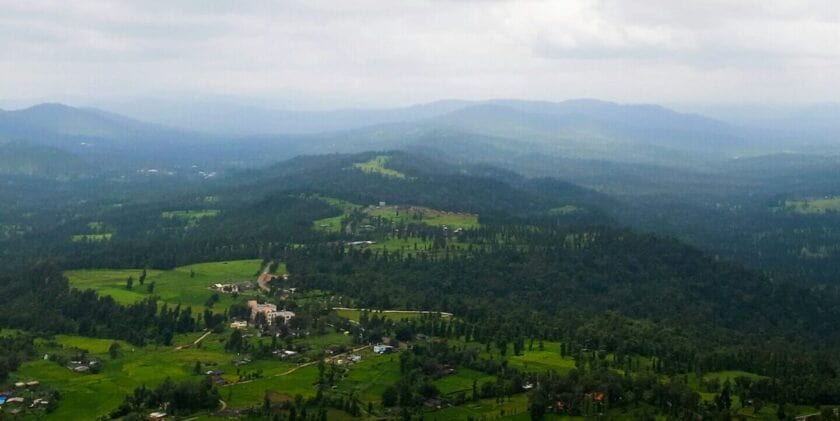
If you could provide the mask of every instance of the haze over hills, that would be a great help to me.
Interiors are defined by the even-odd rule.
[[[763,130],[750,129],[692,114],[679,113],[656,105],[624,105],[594,100],[574,100],[559,102],[492,100],[479,102],[463,101],[443,101],[398,109],[294,112],[250,108],[215,106],[195,109],[177,108],[181,114],[160,112],[172,118],[150,123],[95,109],[70,107],[58,104],[45,104],[25,109],[0,113],[0,139],[17,140],[56,147],[108,168],[111,164],[145,166],[152,162],[171,165],[254,166],[301,154],[401,149],[421,151],[455,161],[490,162],[522,169],[522,160],[547,159],[599,160],[623,163],[650,164],[677,167],[702,167],[737,156],[766,154],[797,148],[784,142],[786,137]],[[196,123],[181,123],[185,128],[177,128],[179,115]],[[225,124],[245,129],[238,132],[218,127]],[[813,137],[813,133],[802,131],[800,137]],[[245,133],[264,133],[256,137]]]

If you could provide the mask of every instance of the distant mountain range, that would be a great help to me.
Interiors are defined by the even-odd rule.
[[[92,108],[76,108],[60,104],[43,104],[17,111],[0,111],[0,141],[15,142],[18,148],[37,145],[58,149],[98,169],[140,168],[153,166],[229,168],[265,165],[302,154],[349,153],[373,150],[409,150],[456,162],[490,163],[520,170],[528,168],[532,175],[556,175],[553,168],[573,162],[600,161],[641,165],[699,168],[735,157],[768,154],[796,148],[783,142],[791,137],[790,132],[780,133],[743,127],[694,114],[680,113],[657,105],[628,105],[586,99],[555,102],[508,100],[472,101],[443,101],[395,109],[294,112],[235,106],[186,108],[171,106],[141,113],[155,124]],[[6,162],[7,168],[29,168],[37,172],[37,166]],[[805,130],[796,139],[811,136]]]

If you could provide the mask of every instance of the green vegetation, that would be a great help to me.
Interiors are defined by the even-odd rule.
[[[564,206],[553,208],[549,210],[549,214],[560,215],[569,215],[581,212],[582,209],[580,207],[572,205],[564,205]]]
[[[386,164],[390,161],[390,157],[385,155],[381,155],[373,158],[366,162],[353,164],[353,167],[363,172],[367,173],[378,174],[388,178],[407,179],[406,175],[403,173],[386,167]]]
[[[161,213],[161,217],[165,219],[176,219],[186,223],[187,228],[195,227],[202,219],[216,217],[221,212],[218,210],[209,209],[205,210],[189,210],[167,211]]]
[[[339,233],[341,230],[341,222],[345,215],[340,215],[333,217],[325,218],[314,221],[313,225],[315,230],[319,231],[335,233]]]
[[[107,241],[111,240],[113,233],[101,233],[99,234],[79,234],[71,236],[71,241],[76,242],[96,242]]]
[[[442,395],[446,395],[458,392],[464,392],[470,395],[474,383],[480,385],[486,382],[495,382],[495,377],[475,370],[464,368],[456,370],[455,374],[447,375],[433,382]]]
[[[136,347],[121,341],[118,358],[108,356],[108,349],[114,341],[110,340],[61,335],[50,341],[42,341],[39,345],[40,354],[67,354],[76,349],[88,350],[88,358],[98,360],[102,367],[98,373],[76,373],[54,361],[37,360],[24,363],[12,377],[12,381],[22,381],[37,380],[45,386],[60,390],[62,396],[57,409],[47,418],[59,420],[92,420],[117,408],[125,395],[141,384],[156,385],[168,377],[177,380],[193,377],[193,369],[196,361],[215,364],[217,368],[226,372],[235,372],[230,356],[225,354],[220,347],[213,347],[214,338],[222,335],[212,335],[205,339],[205,346],[200,349],[194,348],[160,347],[156,346]],[[185,340],[176,338],[177,343]]]
[[[385,206],[387,207],[371,207],[365,211],[369,215],[386,219],[402,224],[409,223],[422,223],[434,226],[445,226],[451,229],[463,228],[462,229],[474,228],[478,226],[478,215],[466,213],[448,212],[422,207]]]
[[[575,363],[574,359],[568,356],[565,357],[560,355],[560,344],[556,343],[545,343],[543,351],[536,350],[524,351],[522,355],[517,356],[513,355],[508,358],[509,364],[511,366],[527,372],[543,372],[551,370],[560,373],[565,373],[575,368]]]
[[[347,376],[339,385],[338,391],[346,394],[355,393],[364,402],[380,402],[383,391],[400,378],[399,359],[397,355],[376,355],[369,352],[361,354],[362,360],[351,367]]]
[[[255,283],[256,275],[260,268],[261,260],[242,260],[204,263],[179,267],[169,271],[147,270],[147,276],[142,286],[139,282],[143,269],[99,269],[66,271],[66,275],[72,287],[79,289],[92,289],[103,295],[111,296],[120,303],[134,303],[155,294],[164,302],[174,305],[180,304],[196,307],[203,307],[214,292],[210,290],[211,286],[217,283],[223,284],[248,282]],[[228,294],[218,293],[219,301],[214,306],[214,311],[222,311],[236,301]],[[133,277],[133,287],[129,290],[126,286],[126,282],[129,277]],[[153,293],[148,293],[148,286],[154,282]],[[281,265],[278,269],[278,273],[285,273],[285,266]],[[253,288],[250,293],[257,293]]]
[[[90,230],[94,232],[99,232],[103,230],[104,228],[104,224],[100,221],[94,221],[87,224],[87,225]]]
[[[447,313],[440,313],[425,311],[399,310],[395,310],[379,311],[373,310],[368,312],[369,316],[383,317],[388,320],[396,321],[403,320],[414,320],[422,318],[424,315],[433,314],[440,314],[442,318],[447,319],[451,317],[451,314]],[[362,313],[362,309],[356,309],[343,308],[334,310],[337,315],[343,318],[357,322],[359,321]]]
[[[469,402],[461,406],[446,408],[432,413],[429,415],[441,420],[448,419],[456,420],[479,419],[531,420],[528,411],[528,397],[525,395],[517,395],[513,397],[505,399],[501,403],[496,399],[483,399],[476,402]]]
[[[326,197],[318,195],[314,195],[313,197],[326,203],[333,207],[342,211],[342,214],[334,217],[324,218],[314,221],[313,225],[316,231],[335,233],[339,233],[341,230],[341,221],[354,211],[362,208],[362,206],[354,203],[330,197]]]
[[[785,200],[784,210],[800,214],[820,214],[840,212],[840,196],[835,196],[831,197],[828,197],[812,199],[794,200]]]

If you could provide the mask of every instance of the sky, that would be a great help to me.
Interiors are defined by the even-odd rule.
[[[403,105],[452,98],[467,99],[510,98],[556,100],[587,97],[624,102],[685,103],[804,103],[836,101],[840,95],[840,4],[837,0],[575,0],[529,1],[480,0],[394,1],[278,1],[156,0],[128,1],[0,0],[0,101],[35,101],[71,99],[77,102],[134,98],[239,98],[261,103],[281,103],[290,108]]]

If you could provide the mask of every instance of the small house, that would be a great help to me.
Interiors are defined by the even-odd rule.
[[[230,323],[230,328],[237,329],[244,329],[248,327],[248,322],[246,321],[234,321]]]
[[[394,348],[393,346],[381,344],[376,344],[378,345],[374,345],[373,349],[374,353],[381,354],[383,354],[393,352]]]

